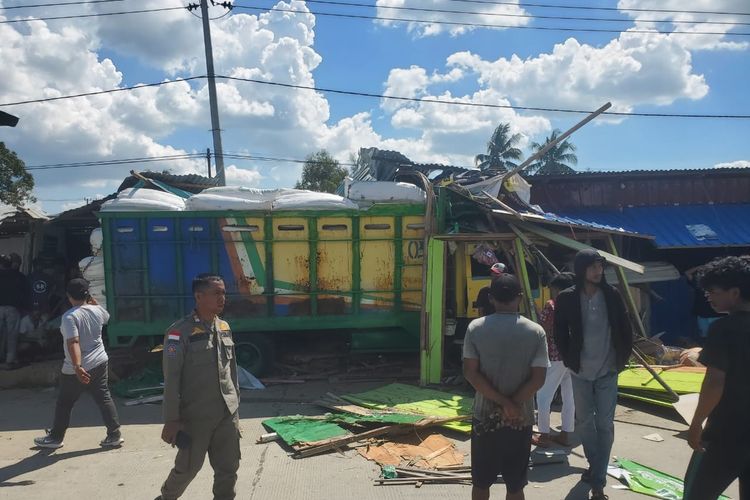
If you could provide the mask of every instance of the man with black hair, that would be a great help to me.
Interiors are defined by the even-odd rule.
[[[69,426],[71,413],[74,405],[83,392],[89,392],[99,408],[107,429],[107,436],[99,444],[104,447],[120,447],[124,441],[121,436],[118,414],[108,386],[108,358],[102,339],[102,327],[108,322],[110,315],[89,294],[89,283],[83,279],[74,279],[69,282],[66,289],[68,299],[72,306],[62,317],[60,329],[64,342],[65,359],[62,368],[53,426],[45,436],[34,439],[35,446],[43,448],[58,448],[63,446],[63,438]]]
[[[705,345],[698,360],[707,367],[696,411],[689,429],[688,442],[694,452],[686,474],[684,500],[716,500],[735,479],[739,479],[741,500],[750,499],[750,432],[746,429],[750,410],[750,377],[747,370],[750,365],[750,256],[719,258],[699,270],[698,280],[711,306],[716,312],[729,314],[716,320],[710,327]]]
[[[212,274],[200,274],[193,279],[192,288],[196,306],[194,311],[168,328],[165,336],[163,353],[164,391],[163,411],[165,423],[162,432],[162,440],[178,448],[175,465],[162,487],[159,499],[172,500],[179,498],[202,467],[207,453],[214,472],[213,500],[234,500],[240,458],[239,395],[238,373],[232,332],[227,322],[219,318],[225,306],[226,292],[223,278]]]
[[[0,255],[0,363],[5,362],[2,368],[9,369],[15,369],[21,366],[17,358],[17,351],[20,322],[21,318],[30,308],[30,292],[27,279],[19,270],[13,268],[13,260],[10,256]]]
[[[476,390],[471,446],[472,482],[472,500],[484,500],[489,498],[490,488],[501,474],[506,486],[508,500],[523,500],[534,420],[533,396],[544,383],[546,370],[549,365],[545,335],[542,327],[519,314],[519,306],[522,296],[522,290],[517,277],[503,273],[493,281],[490,288],[490,299],[496,313],[474,320],[469,324],[464,342],[464,376]]]
[[[554,323],[555,340],[564,364],[571,370],[576,413],[575,428],[581,439],[590,468],[582,474],[582,480],[590,484],[592,492],[591,500],[605,500],[609,498],[604,493],[607,470],[614,438],[614,417],[617,400],[617,376],[624,368],[632,351],[632,331],[624,303],[617,289],[606,283],[604,272],[605,259],[594,249],[587,249],[577,252],[574,262],[575,285],[562,292],[557,296]]]

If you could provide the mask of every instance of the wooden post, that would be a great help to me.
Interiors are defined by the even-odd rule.
[[[635,326],[639,336],[646,338],[647,334],[629,287],[626,275],[624,269],[619,266],[615,266],[615,270],[618,276],[619,288],[623,297],[630,316]],[[673,402],[679,401],[680,397],[659,375],[648,363],[643,355],[637,347],[633,346],[633,354],[644,367],[662,387],[666,390]],[[611,235],[607,235],[607,243],[610,253],[617,256],[618,252],[614,240]]]
[[[527,311],[528,318],[535,322],[537,321],[536,309],[531,294],[531,289],[528,272],[526,265],[525,252],[523,244],[520,238],[514,238],[514,246],[516,257],[516,263],[518,272],[518,276],[522,286],[524,295],[524,301]]]

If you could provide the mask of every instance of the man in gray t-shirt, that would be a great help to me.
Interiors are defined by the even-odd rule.
[[[53,426],[46,436],[33,439],[35,445],[42,448],[58,448],[63,446],[63,439],[69,425],[72,407],[83,392],[89,392],[99,407],[107,428],[107,436],[99,445],[106,447],[118,447],[125,441],[121,437],[119,420],[116,408],[108,387],[108,359],[102,340],[102,328],[109,319],[109,314],[89,294],[89,284],[86,280],[78,278],[70,281],[66,290],[68,299],[73,307],[63,315],[61,326],[65,355],[60,382]]]
[[[508,499],[523,498],[523,489],[527,483],[526,475],[531,446],[532,428],[534,423],[533,396],[543,386],[549,362],[545,332],[541,326],[518,314],[522,291],[516,276],[506,274],[493,281],[490,290],[490,299],[495,307],[495,314],[474,320],[469,326],[464,341],[464,376],[476,390],[471,448],[473,499],[489,499],[489,489],[501,473],[506,485]]]

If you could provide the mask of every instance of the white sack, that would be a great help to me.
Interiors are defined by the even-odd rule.
[[[350,200],[334,194],[311,192],[303,192],[282,196],[273,202],[273,210],[279,210],[300,209],[304,210],[323,209],[358,209],[358,206]]]
[[[221,187],[216,187],[207,189],[201,192],[200,195],[214,195],[218,196],[243,199],[253,201],[262,201],[269,202],[278,199],[279,197],[291,194],[305,193],[307,191],[288,188],[266,189],[262,189],[234,186],[225,186]]]
[[[104,212],[131,212],[154,211],[183,211],[185,205],[182,201],[180,205],[167,202],[154,200],[133,198],[117,198],[103,203],[100,210]]]
[[[96,228],[91,232],[90,237],[90,243],[93,255],[97,255],[101,251],[103,244],[103,236],[101,228]]]
[[[185,209],[191,211],[208,210],[206,211],[217,210],[270,210],[272,206],[271,201],[256,200],[244,198],[214,194],[204,192],[190,197],[185,204]]]
[[[90,282],[95,281],[104,281],[105,272],[104,267],[104,261],[102,256],[89,256],[91,257],[86,257],[79,262],[79,267],[84,278],[85,279]]]
[[[389,202],[425,203],[426,199],[426,194],[423,190],[416,186],[408,183],[398,182],[374,181],[360,181],[353,182],[346,187],[347,198],[356,201]]]

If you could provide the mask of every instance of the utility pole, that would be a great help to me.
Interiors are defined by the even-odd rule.
[[[216,176],[220,186],[226,185],[220,124],[217,102],[217,97],[214,67],[210,29],[210,21],[208,11],[208,0],[200,0],[200,4],[204,37],[210,107],[213,141],[214,152],[216,168]]]
[[[212,178],[211,161],[211,157],[210,148],[207,148],[206,153],[206,160],[207,164],[208,178]]]

